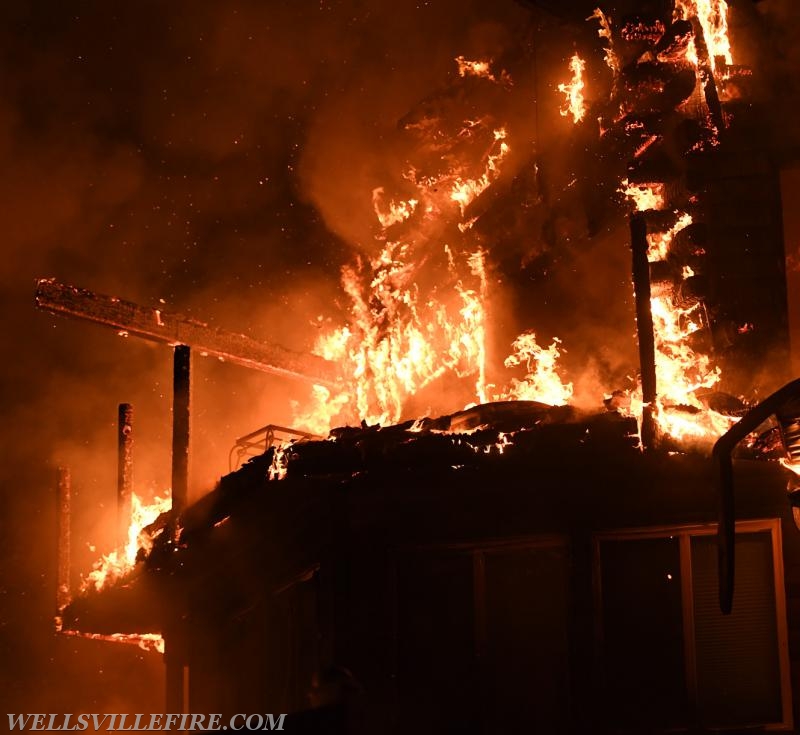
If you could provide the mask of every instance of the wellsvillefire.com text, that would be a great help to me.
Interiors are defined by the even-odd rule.
[[[283,730],[286,714],[235,714],[224,722],[221,714],[186,714],[7,714],[10,731],[94,731],[117,732],[172,731],[193,731],[197,732],[218,731],[260,731]]]

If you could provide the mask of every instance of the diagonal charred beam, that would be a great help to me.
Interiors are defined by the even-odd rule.
[[[35,302],[38,307],[53,313],[82,319],[105,325],[138,337],[173,345],[183,344],[192,347],[194,351],[205,356],[213,356],[235,364],[273,374],[280,375],[323,385],[335,385],[340,376],[335,364],[319,356],[294,352],[278,345],[263,343],[242,334],[226,331],[176,313],[145,307],[114,297],[93,293],[87,290],[63,284],[51,279],[40,279],[37,283]]]

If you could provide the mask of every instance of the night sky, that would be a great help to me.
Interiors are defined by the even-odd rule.
[[[33,308],[34,279],[45,277],[177,311],[298,350],[310,349],[320,324],[343,322],[339,277],[340,266],[372,248],[370,192],[401,164],[394,143],[398,119],[455,75],[454,57],[520,57],[533,11],[511,0],[492,2],[445,0],[387,3],[353,0],[117,2],[7,2],[0,8],[0,208],[3,229],[0,291],[3,464],[0,475],[0,681],[7,712],[160,711],[160,659],[93,642],[57,639],[52,633],[55,581],[55,467],[70,465],[76,492],[72,541],[76,575],[98,556],[86,546],[109,544],[115,500],[117,403],[135,404],[135,482],[145,496],[169,486],[171,352],[164,346],[118,337],[112,330],[50,316]],[[266,423],[291,424],[293,400],[303,400],[304,385],[205,360],[197,360],[195,378],[191,493],[197,497],[225,473],[232,439]],[[759,13],[776,38],[771,63],[782,80],[796,64],[791,29],[798,16],[791,2],[764,1]],[[781,103],[790,110],[797,91],[791,88]],[[592,281],[598,301],[605,289]]]

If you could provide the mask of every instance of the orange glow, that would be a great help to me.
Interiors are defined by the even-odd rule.
[[[583,76],[585,68],[585,63],[576,52],[571,58],[569,65],[572,77],[569,83],[563,83],[558,85],[558,91],[565,95],[565,104],[560,111],[561,115],[565,117],[571,115],[574,123],[577,123],[584,119],[586,112],[584,96],[585,83]]]
[[[93,569],[83,581],[80,592],[85,592],[91,589],[98,591],[104,587],[115,582],[133,569],[139,549],[149,552],[152,546],[152,539],[143,530],[155,521],[161,514],[171,509],[171,496],[155,497],[152,502],[146,505],[142,501],[134,492],[131,498],[131,519],[125,548],[115,550],[104,556],[95,564]]]

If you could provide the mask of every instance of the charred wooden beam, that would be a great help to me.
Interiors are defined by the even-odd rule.
[[[69,603],[70,599],[71,584],[70,580],[71,572],[71,479],[70,470],[65,467],[58,467],[57,492],[58,514],[57,516],[58,538],[57,590],[56,601],[59,612]]]
[[[118,461],[117,484],[117,545],[123,548],[127,541],[127,535],[131,520],[131,499],[133,488],[133,471],[132,452],[133,440],[132,429],[133,409],[131,404],[121,403],[118,409]]]
[[[324,385],[335,385],[340,376],[338,368],[335,364],[317,355],[298,353],[276,345],[260,342],[245,335],[223,330],[176,313],[145,307],[114,297],[93,293],[87,290],[59,283],[51,279],[40,279],[37,284],[35,302],[37,306],[52,313],[74,317],[105,325],[127,334],[172,345],[180,344],[192,346],[201,355],[214,356],[224,361],[265,372]]]
[[[654,413],[657,394],[657,385],[655,359],[655,345],[654,330],[651,305],[650,270],[648,259],[647,224],[642,212],[631,215],[630,222],[632,257],[632,272],[635,297],[641,380],[644,406],[642,419],[641,438],[644,448],[650,448],[655,445],[656,433]]]
[[[699,74],[703,88],[703,92],[712,122],[718,133],[725,128],[725,121],[708,50],[702,26],[697,16],[693,16],[690,21],[694,32]]]
[[[172,525],[188,505],[188,491],[190,424],[191,378],[191,348],[185,345],[176,345],[174,351],[173,373],[172,468],[171,478],[172,492]],[[166,711],[180,713],[187,712],[187,680],[185,631],[180,614],[174,622],[164,630],[165,648],[165,691]],[[177,529],[173,524],[170,534],[173,539],[177,536]]]
[[[735,577],[735,515],[734,473],[732,455],[736,446],[773,414],[779,417],[793,413],[800,403],[800,378],[785,385],[752,408],[735,424],[717,440],[712,451],[712,459],[715,470],[715,483],[718,501],[719,524],[717,537],[718,553],[719,605],[724,615],[732,611]],[[785,448],[788,456],[792,460],[791,443],[786,443]],[[796,505],[793,510],[796,524],[799,521]]]

